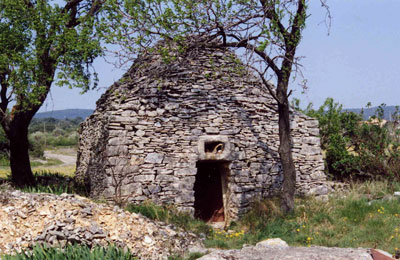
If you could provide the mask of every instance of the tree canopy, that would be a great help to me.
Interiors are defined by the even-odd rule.
[[[77,87],[85,91],[92,87],[96,86],[96,76],[90,66],[95,58],[103,54],[101,40],[95,32],[94,24],[100,22],[98,16],[104,1],[98,0],[65,0],[61,6],[60,1],[42,0],[0,0],[0,118],[1,124],[10,142],[12,179],[17,184],[32,184],[33,178],[29,165],[27,133],[28,126],[33,117],[45,100],[53,83],[60,86]]]
[[[53,1],[0,0],[0,78],[2,97],[2,111],[5,112],[5,106],[14,100],[19,107],[29,108],[34,104],[39,104],[47,92],[48,84],[55,79],[58,86],[80,87],[84,91],[89,88],[91,75],[90,66],[94,59],[102,53],[99,39],[95,37],[93,28],[95,8],[89,1],[69,1],[63,8]]]

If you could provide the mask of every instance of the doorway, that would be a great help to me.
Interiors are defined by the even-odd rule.
[[[225,221],[225,210],[224,208],[227,196],[226,194],[227,188],[227,178],[229,171],[229,163],[222,161],[200,161],[196,163],[197,171],[194,187],[195,197],[194,207],[195,211],[195,217],[203,220],[207,222],[221,222]]]

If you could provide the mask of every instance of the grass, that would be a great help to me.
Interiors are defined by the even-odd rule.
[[[190,253],[187,257],[183,257],[178,255],[174,256],[175,255],[168,257],[168,260],[194,260],[199,258],[205,255],[205,254],[200,253],[196,252],[194,253]]]
[[[40,165],[33,163],[30,165],[32,166],[32,170],[34,173],[41,172],[53,172],[63,176],[72,177],[74,176],[76,170],[75,165],[67,166],[57,166],[57,164],[47,165],[46,164]],[[9,167],[0,167],[0,179],[6,179],[10,177],[11,171]],[[57,161],[59,160],[52,159],[51,160]]]
[[[50,166],[52,167],[43,166],[33,167],[33,171],[36,172],[44,172],[42,171],[54,172],[58,174],[59,175],[67,177],[73,177],[75,173],[76,168],[75,165],[70,165],[72,166]]]
[[[232,223],[228,231],[222,230],[214,230],[204,222],[196,219],[187,214],[178,212],[174,206],[158,206],[150,202],[146,202],[140,205],[128,205],[125,210],[141,214],[152,219],[174,225],[197,234],[205,238],[204,243],[207,247],[228,248],[240,248],[245,244],[253,244],[268,238],[281,238],[293,246],[308,246],[315,245],[333,247],[351,247],[378,248],[395,254],[400,246],[400,198],[391,195],[396,191],[400,191],[400,183],[378,182],[351,183],[349,191],[333,194],[325,201],[310,197],[296,199],[296,208],[292,214],[284,216],[279,210],[279,200],[271,199],[255,202],[251,210],[238,221]],[[72,178],[64,175],[46,171],[34,173],[38,183],[36,187],[23,189],[29,192],[46,192],[59,194],[64,193],[83,193],[80,189],[73,186]],[[199,255],[191,255],[188,259],[195,259]],[[169,259],[183,259],[178,256]]]
[[[341,194],[332,195],[327,202],[313,198],[303,198],[296,201],[296,210],[292,215],[284,216],[280,213],[278,200],[268,200],[254,203],[252,210],[238,222],[233,224],[231,232],[221,231],[215,231],[212,237],[208,237],[205,241],[206,246],[210,247],[231,248],[239,248],[244,244],[254,244],[259,241],[269,238],[281,238],[293,246],[305,246],[316,245],[332,247],[352,247],[379,248],[394,254],[400,246],[400,199],[396,197],[390,199],[384,195],[391,194],[396,190],[400,190],[399,183],[391,184],[384,182],[369,182],[362,184],[353,184],[350,190],[345,197]]]
[[[40,158],[31,158],[31,167],[33,172],[49,171],[56,172],[59,174],[71,177],[75,176],[74,175],[76,170],[75,165],[71,165],[65,166],[61,160],[51,158],[46,160],[42,159],[38,160]],[[0,178],[7,178],[11,172],[9,159],[5,158],[4,156],[0,156]],[[66,147],[48,147],[48,149],[58,154],[65,155],[76,156],[76,148],[71,146]]]
[[[77,194],[85,196],[86,194],[84,187],[77,186],[72,177],[66,175],[51,171],[45,170],[41,170],[43,171],[38,171],[34,172],[34,177],[36,181],[36,186],[17,187],[22,191],[32,193],[50,193],[59,195],[63,193]],[[9,181],[9,176],[4,178],[0,178],[0,183]]]
[[[188,214],[182,212],[178,212],[176,208],[172,206],[158,206],[151,202],[145,202],[141,205],[137,205],[129,204],[125,209],[130,212],[139,213],[151,219],[167,223],[182,228],[187,231],[190,231],[196,234],[201,235],[199,234],[210,235],[212,232],[212,228],[203,221],[194,218]]]
[[[360,184],[351,184],[349,191],[332,194],[327,201],[319,200],[313,197],[302,198],[296,199],[296,209],[292,214],[284,216],[279,210],[279,200],[273,199],[255,202],[250,212],[243,216],[239,221],[232,223],[228,231],[222,230],[214,230],[204,223],[189,216],[178,212],[172,207],[161,207],[148,202],[141,205],[128,205],[127,210],[131,212],[135,212],[156,220],[166,222],[193,232],[197,234],[203,233],[206,238],[203,243],[208,247],[214,247],[226,249],[240,248],[245,244],[253,244],[269,238],[281,238],[293,246],[308,246],[315,245],[333,247],[351,247],[378,248],[395,254],[400,246],[400,198],[391,196],[394,191],[400,191],[400,183],[376,182],[365,182]]]
[[[63,164],[63,162],[57,159],[47,159],[44,163],[40,161],[32,161],[31,163],[31,167],[34,168],[40,166],[55,166]]]
[[[57,248],[53,248],[45,246],[35,245],[32,251],[23,252],[13,255],[6,255],[0,256],[2,260],[58,260],[62,259],[75,260],[89,259],[98,260],[137,260],[138,258],[133,255],[129,250],[122,249],[111,245],[105,248],[99,247],[90,248],[86,246],[82,245],[69,245],[63,249]],[[194,260],[203,256],[205,254],[197,253],[190,253],[187,257],[183,257],[178,255],[175,255],[168,257],[168,260]]]
[[[58,260],[62,259],[75,260],[87,259],[106,260],[133,260],[138,259],[132,255],[130,251],[128,251],[112,246],[105,248],[99,247],[95,247],[91,249],[85,246],[75,245],[70,247],[70,245],[63,249],[47,247],[37,246],[33,248],[32,252],[24,252],[14,255],[7,255],[1,256],[1,259],[8,260]]]

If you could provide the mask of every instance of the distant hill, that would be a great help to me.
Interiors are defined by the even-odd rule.
[[[395,106],[387,106],[385,107],[384,108],[384,119],[387,120],[392,120],[392,114],[395,112],[396,108]],[[372,116],[376,114],[376,111],[378,107],[373,107],[369,108],[364,108],[363,111],[363,119],[366,120],[370,118]],[[352,108],[348,109],[343,109],[343,111],[353,112],[359,114],[360,114],[362,109],[358,108]]]
[[[40,112],[36,114],[34,118],[40,119],[45,118],[53,118],[62,120],[65,119],[73,119],[79,117],[83,118],[84,119],[92,114],[94,110],[90,109],[67,109],[63,110],[59,110],[44,112]]]
[[[91,109],[67,109],[63,110],[58,110],[46,112],[40,112],[35,115],[35,118],[39,119],[46,118],[53,118],[62,120],[65,119],[73,119],[77,117],[80,117],[84,119],[92,114],[95,111]],[[395,111],[395,106],[386,106],[384,109],[384,120],[392,120],[391,116]],[[370,108],[363,108],[364,113],[363,117],[365,121],[375,114],[378,107],[374,107]],[[359,114],[360,114],[362,109],[358,108],[351,108],[347,109],[343,109],[343,111],[353,112]]]

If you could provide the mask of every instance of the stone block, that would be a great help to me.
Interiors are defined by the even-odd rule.
[[[305,126],[309,128],[318,128],[318,124],[319,126],[318,120],[314,120],[308,119],[310,120],[305,121]]]
[[[155,175],[137,175],[139,176],[135,176],[134,179],[135,182],[150,182],[155,180]]]
[[[157,164],[162,163],[162,162],[164,158],[164,154],[158,153],[148,153],[144,161],[146,162],[144,163],[150,163]]]
[[[321,153],[321,148],[319,147],[311,146],[307,145],[303,145],[300,151],[301,154],[308,156],[316,155]]]
[[[217,134],[219,133],[219,129],[215,127],[205,127],[205,132],[208,134]]]
[[[175,171],[176,174],[174,175],[179,176],[192,176],[196,175],[197,171],[197,168],[182,168],[184,169],[179,169]]]
[[[156,180],[158,182],[175,182],[179,180],[178,178],[172,175],[157,175]]]
[[[186,193],[181,193],[176,197],[175,201],[177,204],[181,204],[185,203],[194,202],[194,192],[184,192]]]
[[[140,130],[136,131],[136,136],[141,137],[142,137],[146,134],[145,131],[138,129]]]
[[[121,146],[108,146],[106,152],[107,156],[122,156],[128,154],[128,147],[123,145],[119,145]]]
[[[304,137],[302,141],[304,143],[317,146],[320,146],[320,138],[318,137],[313,136],[311,137]]]
[[[121,195],[124,196],[128,196],[126,195],[133,196],[140,196],[143,194],[142,189],[142,185],[138,183],[130,183],[132,184],[128,184],[121,186]]]
[[[130,165],[134,166],[135,165],[140,165],[144,163],[144,159],[136,155],[132,155],[130,161]]]

